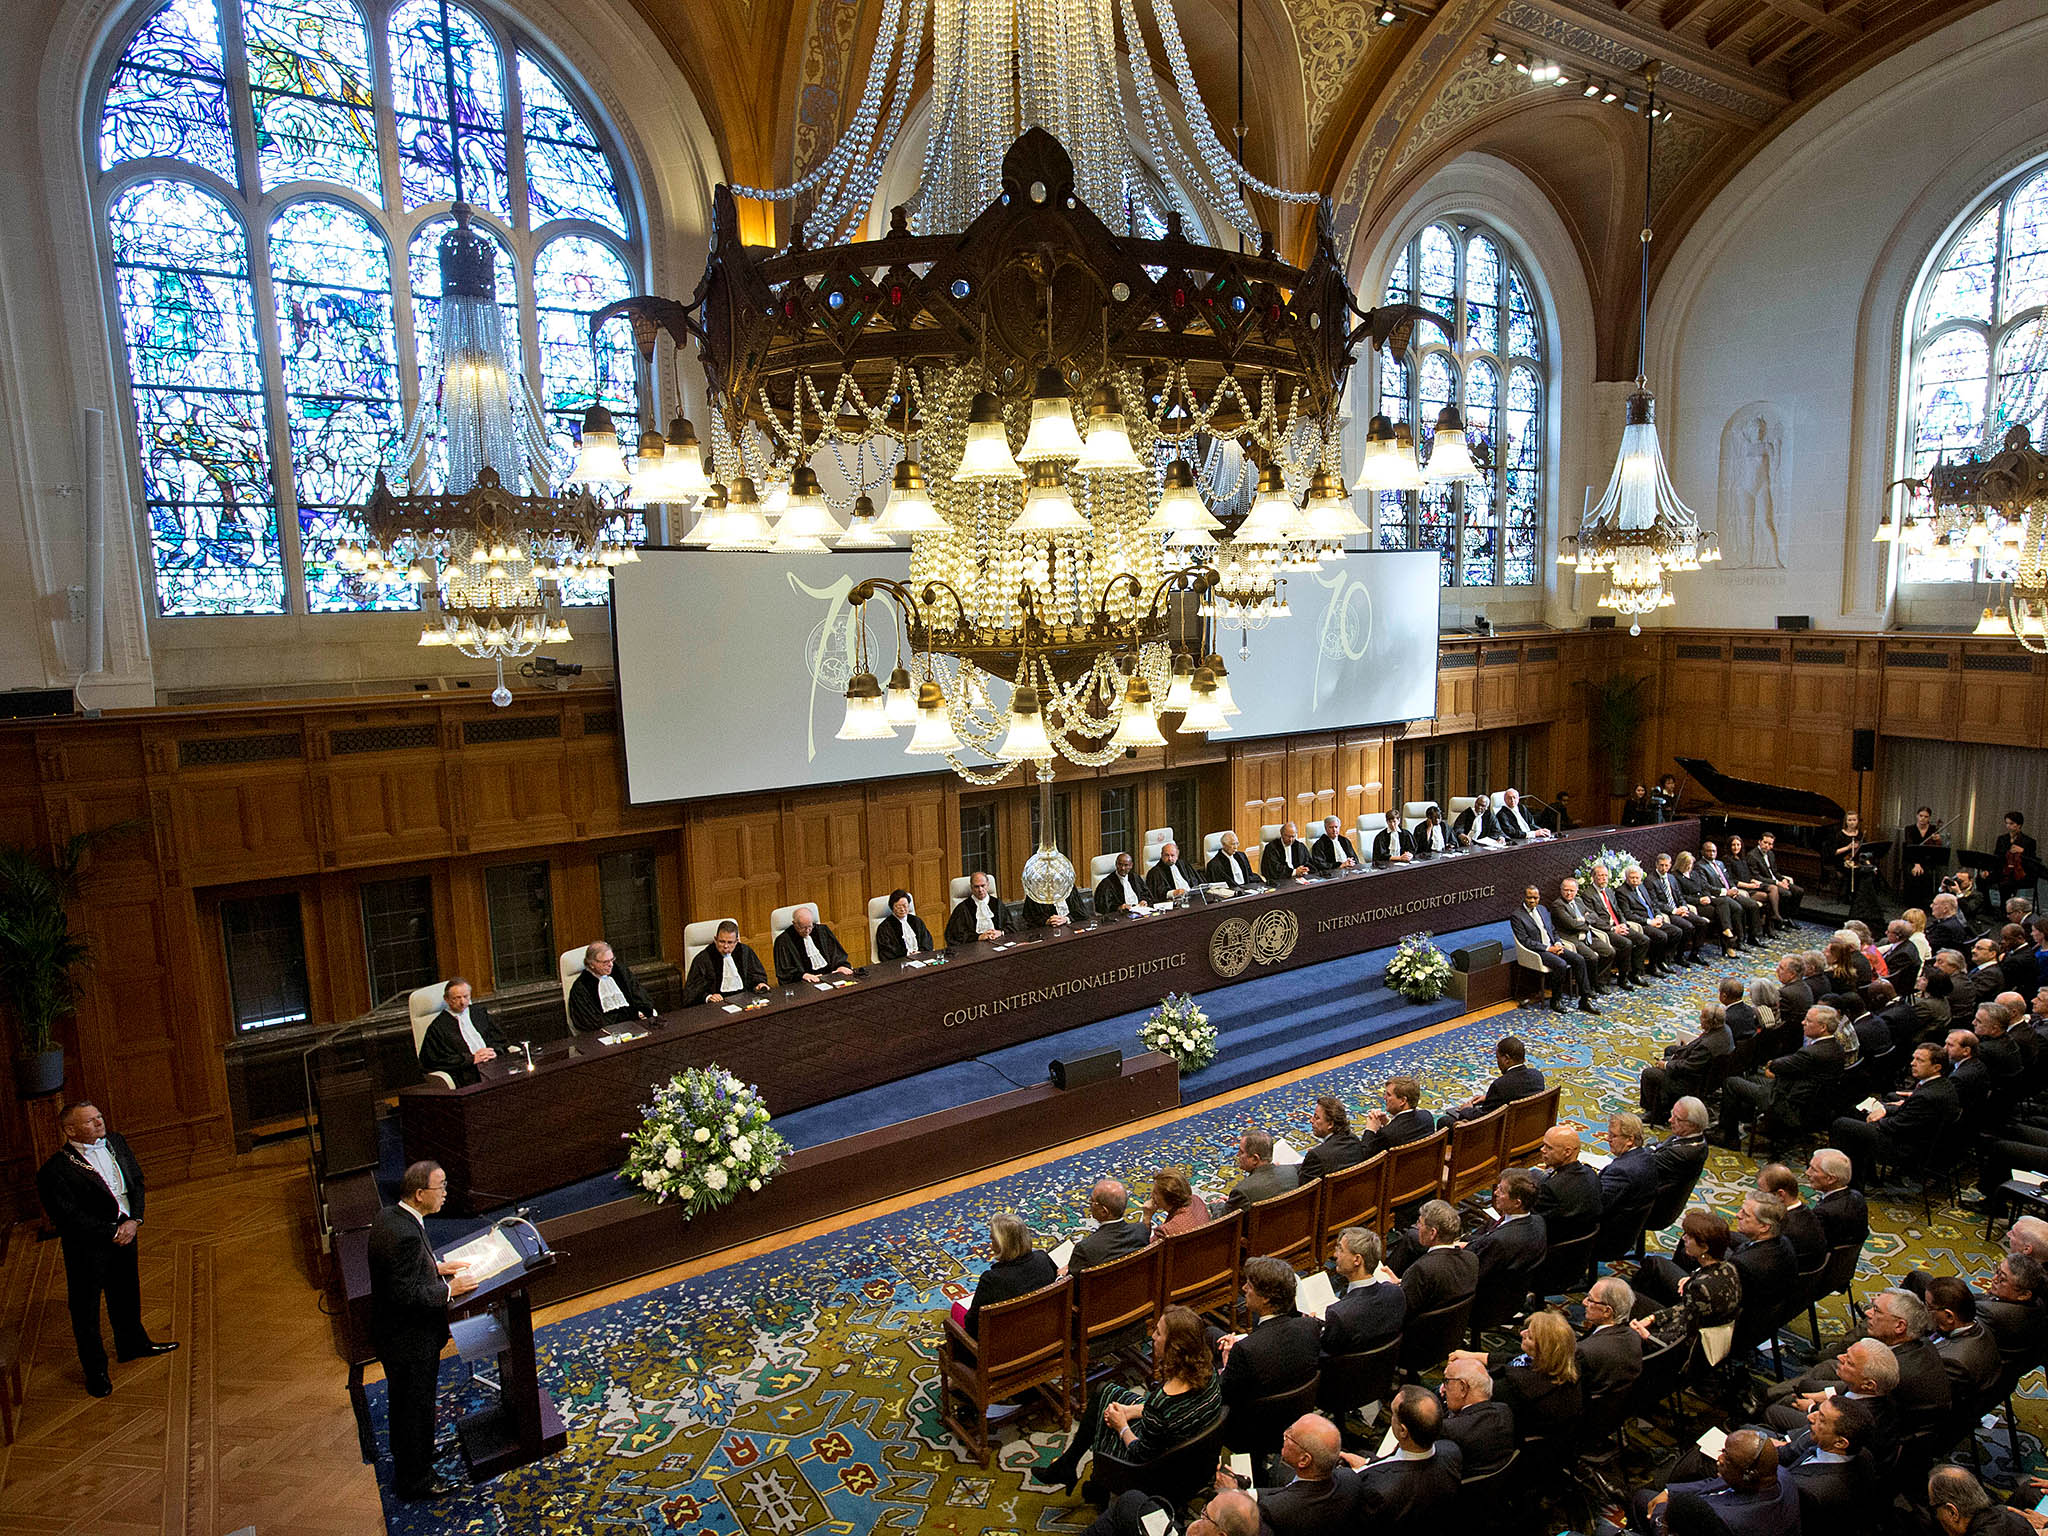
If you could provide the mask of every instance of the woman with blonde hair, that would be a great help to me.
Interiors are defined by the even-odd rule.
[[[1519,1439],[1540,1438],[1556,1450],[1574,1446],[1583,1405],[1576,1351],[1577,1335],[1568,1321],[1557,1311],[1532,1312],[1520,1329],[1520,1353],[1500,1349],[1488,1357],[1476,1351],[1455,1351],[1450,1358],[1454,1361],[1464,1358],[1485,1360],[1494,1377],[1494,1399],[1511,1406]]]
[[[1923,907],[1909,907],[1901,914],[1911,927],[1910,940],[1919,954],[1923,969],[1932,958],[1932,946],[1925,933],[1929,920],[1927,911]]]
[[[1151,1335],[1154,1380],[1143,1388],[1110,1381],[1099,1387],[1061,1455],[1043,1469],[1033,1469],[1036,1482],[1070,1491],[1078,1480],[1080,1457],[1089,1450],[1140,1466],[1155,1460],[1211,1423],[1221,1410],[1220,1384],[1205,1327],[1195,1312],[1183,1306],[1169,1306],[1156,1320]]]
[[[990,1218],[990,1250],[993,1263],[982,1273],[971,1301],[965,1307],[955,1304],[955,1318],[970,1336],[976,1336],[981,1307],[1019,1298],[1058,1280],[1058,1271],[1049,1253],[1034,1248],[1029,1227],[1012,1212],[1000,1212]]]

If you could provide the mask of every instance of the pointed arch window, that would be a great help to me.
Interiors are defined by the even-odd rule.
[[[1406,355],[1381,354],[1374,376],[1376,411],[1414,428],[1427,446],[1439,411],[1453,405],[1462,413],[1470,439],[1490,446],[1492,466],[1472,481],[1380,495],[1375,521],[1380,548],[1436,549],[1443,586],[1535,586],[1542,549],[1542,449],[1547,430],[1543,339],[1529,281],[1505,240],[1483,225],[1441,220],[1423,226],[1399,249],[1386,281],[1382,302],[1418,304],[1436,318],[1418,323]]]
[[[619,156],[544,45],[496,12],[440,0],[158,0],[139,11],[107,62],[89,123],[108,290],[121,339],[159,612],[165,616],[353,612],[417,604],[413,592],[365,585],[333,563],[337,510],[362,501],[418,398],[440,292],[436,244],[448,221],[458,153],[467,198],[498,250],[498,292],[519,364],[550,409],[557,458],[569,462],[577,428],[568,401],[603,399],[626,431],[637,431],[650,386],[621,323],[593,350],[585,326],[591,309],[646,287],[638,214]],[[599,587],[564,597],[602,603]]]

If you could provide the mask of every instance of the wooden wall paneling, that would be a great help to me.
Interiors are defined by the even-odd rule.
[[[1438,673],[1437,716],[1433,726],[1434,734],[1473,730],[1479,723],[1477,691],[1478,670],[1478,652],[1474,647],[1445,648],[1440,652]]]
[[[1353,827],[1361,814],[1387,810],[1392,803],[1391,758],[1381,731],[1341,732],[1337,742],[1335,769],[1337,796],[1335,809],[1347,829]],[[1381,785],[1377,790],[1369,788],[1375,781]]]
[[[469,849],[476,851],[526,847],[541,843],[565,841],[575,835],[567,757],[558,739],[535,742],[475,744],[464,746],[458,759]]]
[[[782,845],[782,821],[778,807],[754,797],[745,808],[709,808],[693,811],[688,823],[692,888],[689,895],[689,921],[731,917],[739,923],[743,937],[765,957],[771,941],[769,918],[774,908],[783,904],[785,851]]]
[[[489,861],[476,857],[467,857],[451,862],[448,872],[450,923],[450,942],[438,951],[443,978],[462,976],[470,979],[475,996],[485,997],[495,990],[494,967],[484,871]]]
[[[1517,644],[1496,644],[1477,647],[1477,672],[1475,699],[1475,723],[1482,728],[1514,723],[1524,718],[1527,705],[1521,686],[1521,649]]]
[[[346,766],[330,764],[315,777],[316,796],[326,809],[320,817],[323,866],[333,868],[389,862],[395,846],[404,848],[411,858],[438,857],[454,852],[455,839],[444,767],[437,754],[393,754],[408,761],[345,760]]]
[[[661,952],[663,956],[680,966],[683,952],[683,930],[686,919],[683,837],[679,832],[664,830],[648,839],[656,852],[656,888]]]
[[[865,897],[883,896],[898,888],[911,891],[919,914],[944,913],[953,863],[948,851],[946,790],[937,780],[923,779],[909,783],[891,782],[870,785],[865,788],[866,835],[869,863]],[[860,906],[861,922],[854,931],[865,935],[865,899]],[[957,841],[957,815],[951,823],[953,841]],[[852,950],[854,941],[842,934],[842,941]]]
[[[1323,818],[1338,811],[1337,745],[1334,734],[1290,737],[1288,744],[1287,769],[1287,818],[1297,823],[1303,837],[1311,841],[1320,833],[1316,828]]]
[[[327,875],[309,883],[304,893],[313,898],[304,905],[310,983],[317,974],[320,990],[312,993],[310,1007],[315,1021],[332,1025],[358,1016],[373,1007],[379,999],[371,997],[359,881],[355,877]]]
[[[557,849],[551,857],[554,944],[558,954],[606,934],[599,870],[599,859],[610,850],[610,845],[580,842]]]
[[[1260,825],[1287,820],[1287,746],[1284,739],[1269,739],[1235,747],[1232,756],[1231,824],[1238,833],[1242,849],[1256,853],[1260,846]]]
[[[1885,734],[1944,739],[1956,739],[1956,695],[1960,675],[1959,646],[1940,643],[1895,642],[1887,647],[1882,676],[1881,712]]]
[[[784,807],[783,846],[787,850],[784,905],[810,901],[851,951],[858,941],[847,936],[864,932],[868,880],[867,873],[866,806],[859,786],[849,786],[827,794],[792,796]]]
[[[2042,737],[2041,690],[2034,658],[2009,644],[2003,647],[1965,647],[1961,654],[1956,723],[1960,739],[1998,743],[2031,744]]]

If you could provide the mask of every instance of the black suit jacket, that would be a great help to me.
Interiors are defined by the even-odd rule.
[[[1524,947],[1539,953],[1547,952],[1549,945],[1560,941],[1561,937],[1555,920],[1548,912],[1544,912],[1540,926],[1537,918],[1525,904],[1513,908],[1509,916],[1510,925],[1515,937]]]
[[[1659,874],[1647,871],[1642,889],[1649,893],[1649,900],[1654,910],[1667,916],[1675,914],[1680,905],[1691,905],[1680,878],[1674,873]]]
[[[1852,1243],[1860,1247],[1867,1240],[1869,1229],[1866,1198],[1861,1191],[1845,1187],[1822,1196],[1814,1204],[1813,1209],[1830,1249]]]
[[[1408,1316],[1412,1319],[1470,1297],[1476,1292],[1480,1260],[1468,1249],[1451,1247],[1427,1250],[1409,1264],[1400,1279]]]
[[[578,1032],[595,1032],[608,1024],[622,1022],[644,1015],[650,1016],[658,1012],[651,999],[624,963],[615,958],[612,976],[619,985],[627,1003],[626,1011],[607,1014],[598,1003],[599,977],[586,969],[577,976],[571,986],[568,1003],[571,1027]]]
[[[1902,1433],[1913,1433],[1937,1425],[1950,1409],[1952,1398],[1946,1366],[1934,1346],[1925,1339],[1908,1339],[1893,1349],[1899,1368],[1899,1386],[1890,1396],[1899,1414]]]
[[[1543,1073],[1538,1069],[1525,1063],[1502,1071],[1489,1085],[1479,1107],[1481,1114],[1524,1098],[1545,1092],[1546,1082]]]
[[[967,1310],[963,1326],[970,1336],[977,1335],[980,1308],[1022,1297],[1057,1281],[1059,1273],[1049,1254],[1043,1250],[1034,1250],[1017,1259],[996,1261],[981,1275]]]
[[[1472,1238],[1466,1249],[1478,1257],[1480,1279],[1485,1280],[1503,1272],[1526,1275],[1543,1259],[1548,1247],[1544,1218],[1533,1214],[1503,1221]]]
[[[1404,827],[1391,823],[1374,837],[1370,858],[1376,863],[1388,862],[1396,855],[1402,853],[1413,854],[1416,850],[1413,837]]]
[[[1654,1153],[1649,1146],[1638,1146],[1614,1158],[1600,1172],[1603,1213],[1646,1207],[1654,1199],[1658,1189],[1658,1178]]]
[[[1936,1133],[1957,1118],[1961,1111],[1959,1096],[1952,1080],[1946,1076],[1919,1081],[1903,1101],[1888,1108],[1885,1116],[1878,1124],[1879,1133],[1895,1163],[1924,1151]]]
[[[1299,1386],[1317,1372],[1321,1326],[1317,1319],[1296,1312],[1263,1319],[1233,1345],[1221,1374],[1220,1388],[1225,1404],[1234,1407]]]
[[[798,983],[806,973],[814,973],[801,941],[792,925],[778,936],[772,949],[778,980],[783,986]],[[825,971],[851,963],[846,951],[828,926],[821,921],[813,923],[811,938],[825,960]]]
[[[1576,1347],[1582,1393],[1587,1404],[1611,1391],[1623,1391],[1632,1386],[1642,1372],[1642,1339],[1624,1322],[1599,1328],[1580,1340]]]
[[[450,1292],[449,1282],[438,1274],[434,1253],[421,1221],[407,1211],[388,1206],[377,1213],[371,1228],[368,1251],[371,1284],[370,1339],[380,1359],[429,1360],[437,1357],[450,1335],[446,1309]]]
[[[1567,1242],[1597,1229],[1603,1209],[1602,1187],[1599,1173],[1588,1164],[1575,1162],[1566,1166],[1538,1171],[1539,1188],[1534,1212],[1545,1217],[1550,1243],[1555,1244]]]
[[[1470,1404],[1462,1410],[1444,1415],[1441,1437],[1457,1445],[1461,1452],[1463,1469],[1472,1476],[1496,1470],[1504,1464],[1516,1446],[1516,1428],[1513,1410],[1505,1403],[1489,1399]]]
[[[1359,1474],[1346,1466],[1338,1465],[1331,1478],[1313,1482],[1297,1480],[1281,1487],[1258,1490],[1259,1514],[1275,1536],[1319,1536],[1323,1533],[1350,1529],[1360,1492]]]
[[[1823,1463],[1805,1459],[1792,1467],[1790,1476],[1799,1495],[1802,1532],[1849,1532],[1868,1528],[1876,1512],[1879,1476],[1867,1452],[1859,1451],[1851,1461]]]
[[[36,1183],[41,1203],[53,1227],[65,1242],[110,1242],[120,1221],[118,1204],[110,1188],[81,1156],[73,1157],[68,1143],[39,1168]],[[140,1223],[143,1217],[145,1195],[143,1174],[121,1134],[109,1131],[105,1142],[123,1176],[130,1215]]]
[[[1458,1496],[1462,1456],[1455,1442],[1439,1440],[1432,1456],[1418,1460],[1402,1460],[1394,1456],[1366,1467],[1360,1474],[1361,1485],[1352,1529],[1375,1532],[1382,1536],[1419,1536],[1449,1514]]]
[[[1887,978],[1900,998],[1909,997],[1916,983],[1921,964],[1917,947],[1908,938],[1883,951]]]
[[[457,1088],[480,1082],[480,1073],[471,1059],[472,1055],[452,1014],[445,1007],[430,1021],[419,1046],[419,1063],[423,1073],[437,1071],[448,1072]],[[481,1003],[472,1002],[469,1012],[470,1022],[490,1048],[503,1054],[508,1043]]]
[[[897,918],[892,913],[883,918],[875,933],[876,959],[881,960],[899,960],[905,958],[907,953]],[[918,943],[920,954],[930,954],[936,947],[929,930],[920,917],[913,913],[908,916],[912,932]]]
[[[1708,1148],[1703,1134],[1683,1136],[1670,1136],[1652,1148],[1652,1165],[1658,1180],[1659,1199],[1680,1188],[1691,1189],[1695,1184],[1707,1160]]]
[[[1649,887],[1645,884],[1631,885],[1625,882],[1617,888],[1610,888],[1609,894],[1614,901],[1618,912],[1625,921],[1648,927],[1652,926],[1652,919],[1659,914],[1649,894]]]
[[[1306,1182],[1357,1165],[1369,1155],[1357,1136],[1349,1130],[1335,1133],[1308,1151],[1298,1169],[1298,1182]]]
[[[1205,878],[1211,882],[1220,882],[1236,887],[1246,887],[1262,883],[1260,876],[1253,871],[1248,856],[1240,849],[1234,856],[1219,849],[1206,865]]]
[[[1967,957],[1969,950],[1969,929],[1960,916],[1931,921],[1924,932],[1934,953],[1938,954],[1942,949],[1955,949]]]
[[[685,1007],[703,1003],[711,993],[719,991],[723,975],[723,957],[714,943],[701,950],[691,964],[686,976],[682,1002]],[[743,990],[750,992],[768,982],[767,974],[757,954],[745,942],[739,942],[732,953],[732,958],[741,978]]]
[[[1772,1102],[1774,1114],[1788,1126],[1804,1126],[1825,1109],[1845,1070],[1846,1059],[1840,1045],[1829,1036],[1807,1044],[1770,1062],[1769,1071],[1776,1084]]]
[[[1320,1345],[1324,1357],[1361,1353],[1383,1343],[1400,1332],[1406,1316],[1406,1297],[1399,1283],[1367,1280],[1349,1287],[1325,1310]]]
[[[1782,1233],[1791,1246],[1796,1262],[1801,1271],[1809,1271],[1825,1259],[1829,1244],[1826,1231],[1815,1208],[1802,1203],[1786,1210]]]
[[[955,905],[946,924],[945,935],[948,946],[965,946],[975,943],[977,914],[975,900],[971,894]],[[991,919],[998,932],[1017,932],[1017,919],[992,888],[990,898]]]
[[[1997,1339],[1982,1321],[1974,1321],[1942,1337],[1935,1345],[1949,1377],[1952,1399],[1959,1404],[1974,1404],[1986,1398],[1998,1382],[2003,1364]]]
[[[1337,869],[1347,859],[1356,862],[1357,856],[1352,841],[1340,832],[1334,840],[1327,832],[1319,836],[1311,847],[1310,856],[1311,867],[1317,870],[1326,871]]]
[[[2033,950],[2024,944],[2008,952],[1999,960],[1998,967],[2005,984],[2004,990],[2016,991],[2030,1000],[2039,988],[2039,966]]]
[[[1162,859],[1146,873],[1145,885],[1153,904],[1162,904],[1172,899],[1175,893],[1171,869]],[[1203,884],[1203,878],[1186,866],[1177,864],[1182,879],[1190,890]]]
[[[1794,1299],[1798,1266],[1789,1240],[1781,1236],[1758,1240],[1739,1239],[1727,1255],[1742,1278],[1742,1311],[1751,1318],[1767,1318],[1777,1315]]]
[[[1437,1126],[1436,1116],[1418,1107],[1392,1117],[1384,1128],[1368,1133],[1359,1139],[1362,1150],[1360,1161],[1384,1150],[1424,1138],[1435,1133]]]
[[[1298,837],[1292,844],[1284,845],[1278,837],[1265,845],[1261,860],[1261,875],[1268,884],[1276,884],[1309,867],[1309,849]]]
[[[1125,1220],[1116,1220],[1100,1224],[1076,1242],[1068,1262],[1068,1269],[1070,1273],[1108,1262],[1142,1250],[1149,1244],[1149,1233],[1146,1225]]]

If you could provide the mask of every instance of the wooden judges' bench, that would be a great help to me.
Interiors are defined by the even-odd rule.
[[[1143,918],[1112,918],[1070,929],[1037,930],[951,952],[942,964],[874,964],[854,986],[775,988],[757,1006],[699,1005],[617,1044],[587,1035],[537,1051],[531,1071],[503,1060],[486,1066],[482,1082],[460,1090],[425,1084],[404,1090],[400,1106],[406,1156],[444,1165],[455,1210],[493,1209],[616,1167],[649,1086],[685,1067],[715,1062],[760,1088],[771,1112],[779,1115],[1156,1003],[1166,992],[1197,992],[1386,946],[1415,931],[1458,929],[1505,919],[1531,882],[1553,895],[1558,881],[1604,844],[1643,858],[1697,845],[1698,823],[1680,822],[1634,829],[1592,829],[1541,842],[1317,880]]]

